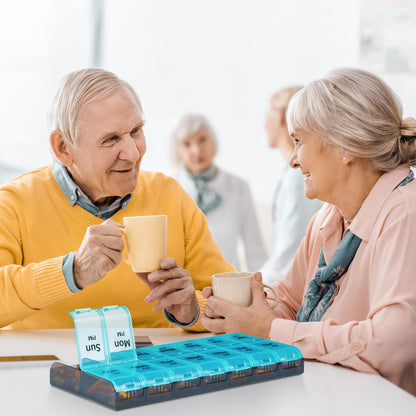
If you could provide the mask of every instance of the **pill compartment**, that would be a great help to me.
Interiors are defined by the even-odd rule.
[[[304,372],[304,362],[301,352],[295,347],[238,333],[206,337],[155,346],[135,347],[134,338],[129,311],[124,307],[112,306],[99,309],[84,309],[71,312],[75,325],[79,361],[79,365],[68,365],[58,362],[52,364],[50,371],[50,383],[54,386],[118,410],[199,394],[300,374]],[[99,344],[99,348],[90,347]]]

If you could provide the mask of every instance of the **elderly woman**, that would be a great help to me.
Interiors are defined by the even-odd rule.
[[[241,332],[298,346],[305,358],[343,365],[364,372],[377,373],[416,395],[416,183],[411,168],[416,162],[416,120],[412,118],[403,119],[400,101],[393,92],[382,80],[368,72],[356,69],[339,69],[331,72],[324,78],[310,83],[292,98],[287,114],[289,131],[294,139],[296,148],[290,160],[291,167],[300,169],[304,176],[305,196],[327,202],[310,223],[306,234],[284,279],[275,283],[281,300],[273,312],[263,295],[260,272],[256,274],[252,281],[253,301],[252,306],[241,308],[225,303],[212,296],[209,287],[202,292],[208,299],[202,323],[211,332]]]
[[[281,155],[286,162],[280,174],[273,198],[272,239],[271,254],[269,258],[260,269],[264,282],[271,284],[285,275],[304,236],[309,222],[318,209],[322,207],[322,202],[316,199],[312,200],[305,197],[304,192],[303,176],[299,170],[291,169],[289,159],[294,150],[294,142],[287,129],[286,112],[291,97],[303,87],[297,86],[288,86],[277,91],[270,97],[265,126],[269,147],[278,149]]]
[[[266,250],[262,238],[251,193],[248,184],[244,180],[221,169],[213,162],[217,152],[217,140],[213,129],[204,115],[196,114],[186,114],[178,119],[171,133],[172,153],[179,168],[174,176],[178,181],[197,203],[206,216],[210,230],[225,259],[240,270],[240,266],[238,247],[238,242],[240,238],[244,246],[245,261],[249,270],[258,270],[266,258]]]

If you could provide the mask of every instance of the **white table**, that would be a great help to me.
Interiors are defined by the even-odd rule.
[[[360,373],[341,367],[306,361],[304,374],[281,379],[168,401],[119,411],[123,415],[159,416],[182,415],[214,416],[231,415],[241,416],[284,415],[335,415],[339,416],[348,415],[389,415],[416,416],[416,398],[380,376]],[[94,402],[54,387],[49,384],[49,373],[50,363],[38,364],[20,362],[15,364],[0,363],[0,413],[5,416],[18,415],[43,416],[47,415],[74,416],[114,415],[116,411]],[[16,331],[0,330],[0,355],[21,355],[54,354],[65,364],[76,364],[78,360],[74,330],[28,330]],[[190,334],[177,329],[135,329],[135,335],[148,335],[154,344],[173,342],[204,336],[209,334]]]

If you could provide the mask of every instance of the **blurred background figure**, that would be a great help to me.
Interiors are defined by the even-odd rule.
[[[225,259],[239,269],[243,265],[239,258],[238,241],[243,243],[246,266],[249,271],[257,271],[267,258],[267,253],[261,234],[251,193],[247,182],[242,179],[224,171],[213,163],[218,149],[216,134],[205,116],[198,114],[185,114],[176,121],[171,133],[172,153],[177,170],[173,175],[197,203],[206,216],[211,233],[219,246]]]
[[[282,171],[273,195],[272,222],[272,236],[270,257],[262,267],[261,270],[264,282],[272,283],[284,276],[305,233],[309,222],[313,215],[322,205],[321,201],[307,199],[304,194],[304,177],[299,170],[290,168],[288,161],[294,149],[294,142],[287,129],[286,118],[286,109],[293,94],[302,88],[302,86],[288,86],[274,93],[269,100],[269,106],[266,116],[265,127],[270,148],[278,148],[286,163]]]
[[[26,172],[24,169],[17,167],[8,165],[0,161],[0,184],[4,183],[21,175]]]

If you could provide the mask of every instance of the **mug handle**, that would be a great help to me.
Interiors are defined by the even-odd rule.
[[[275,300],[272,306],[271,307],[273,310],[276,307],[279,301],[279,296],[276,289],[272,286],[268,284],[264,283],[263,282],[263,286],[273,291],[273,292],[275,296]]]
[[[122,252],[122,259],[125,263],[131,267],[132,267],[132,264],[130,260],[125,258]],[[124,235],[125,239],[127,237],[126,233],[124,229],[124,227],[122,228],[120,228],[121,234],[122,232],[122,238]],[[124,240],[125,244],[125,248],[127,248],[126,240],[125,242]],[[124,253],[124,250],[123,251]]]

